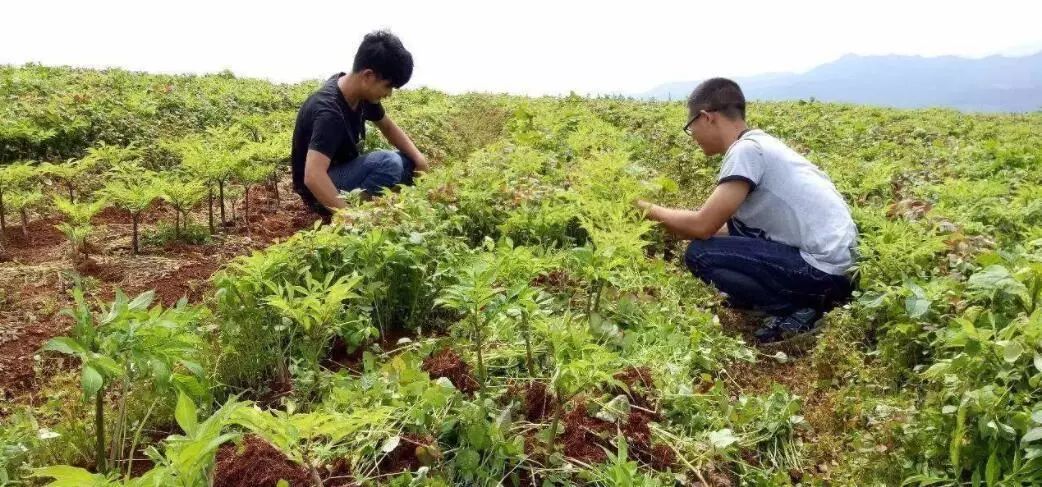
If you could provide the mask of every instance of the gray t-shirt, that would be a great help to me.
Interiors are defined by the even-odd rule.
[[[848,207],[828,176],[816,166],[777,139],[757,129],[745,132],[725,153],[718,181],[744,180],[750,183],[752,190],[733,216],[733,223],[744,232],[798,248],[801,255],[808,264],[824,272],[835,275],[844,275],[854,262],[857,231]]]

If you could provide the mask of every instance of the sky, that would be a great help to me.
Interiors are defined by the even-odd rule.
[[[778,72],[800,72],[849,54],[957,55],[975,58],[993,54],[1022,55],[1042,49],[1042,3],[1036,0],[942,1],[925,0],[817,1],[644,1],[636,2],[545,0],[498,1],[298,0],[281,2],[208,0],[151,1],[18,0],[5,3],[0,28],[0,65],[39,62],[44,64],[123,68],[166,73],[232,71],[238,75],[288,82],[324,78],[350,68],[354,53],[364,33],[386,27],[400,36],[415,58],[414,77],[407,87],[425,86],[453,93],[476,91],[537,95],[576,92],[581,94],[638,93],[667,82]]]

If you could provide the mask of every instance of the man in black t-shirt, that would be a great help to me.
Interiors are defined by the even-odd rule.
[[[411,184],[414,173],[426,171],[429,164],[408,136],[385,113],[380,101],[408,82],[413,70],[413,58],[396,36],[386,31],[378,31],[366,35],[359,47],[350,73],[339,73],[331,77],[305,101],[298,113],[293,138],[291,157],[294,188],[308,208],[327,219],[334,210],[346,206],[338,192],[362,189],[368,198],[398,184]],[[366,120],[372,122],[398,151],[377,151],[363,153]]]

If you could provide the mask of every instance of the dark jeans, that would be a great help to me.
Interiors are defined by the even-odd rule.
[[[825,312],[848,299],[853,289],[849,277],[828,274],[813,267],[802,258],[797,248],[763,239],[737,234],[739,230],[729,223],[730,236],[718,236],[703,240],[693,240],[686,249],[685,262],[694,275],[727,295],[727,304],[734,308],[755,310],[776,316],[786,316],[801,308],[812,308],[820,312]]]
[[[391,188],[398,184],[412,185],[415,166],[413,161],[399,151],[380,150],[363,154],[352,161],[331,166],[328,171],[331,180],[339,191],[351,191],[360,188],[370,195],[377,195],[387,188]],[[326,218],[332,213],[312,196],[302,197],[306,207]]]

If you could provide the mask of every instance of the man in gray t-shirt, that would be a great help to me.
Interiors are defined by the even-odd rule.
[[[730,306],[761,311],[773,316],[755,336],[766,343],[813,329],[822,313],[849,298],[853,285],[849,275],[854,265],[857,230],[845,201],[825,173],[780,141],[760,130],[748,128],[745,122],[745,99],[738,85],[729,79],[713,78],[697,86],[688,101],[690,118],[684,128],[708,156],[724,154],[715,190],[699,210],[671,209],[640,201],[649,218],[661,222],[672,234],[692,239],[684,258],[692,273],[724,293]]]

